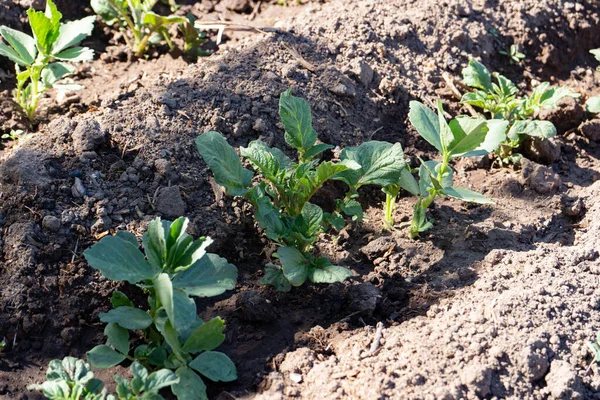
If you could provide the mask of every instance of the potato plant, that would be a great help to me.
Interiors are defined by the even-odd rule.
[[[148,296],[148,309],[137,308],[122,292],[115,291],[110,299],[114,309],[100,315],[100,321],[107,323],[104,332],[107,338],[106,344],[97,346],[87,353],[88,361],[97,368],[109,368],[127,360],[136,361],[148,369],[166,368],[173,371],[178,379],[170,384],[172,392],[180,399],[206,399],[206,387],[200,375],[214,381],[231,381],[237,379],[236,367],[224,353],[212,351],[224,341],[224,321],[218,317],[206,322],[197,316],[194,297],[207,297],[219,295],[235,286],[237,275],[237,268],[217,255],[206,253],[206,248],[212,242],[209,237],[195,240],[185,232],[189,220],[183,217],[172,222],[162,221],[158,218],[151,222],[142,239],[145,255],[139,250],[137,240],[134,235],[126,231],[120,231],[114,236],[105,237],[83,253],[87,262],[109,279],[129,282],[142,288]],[[146,342],[131,349],[130,331],[141,331]]]
[[[417,238],[419,234],[432,228],[434,221],[426,217],[426,210],[438,196],[446,196],[469,202],[481,204],[489,204],[493,202],[480,194],[471,190],[454,186],[453,179],[453,171],[449,164],[452,160],[457,158],[483,155],[496,148],[499,143],[504,140],[508,122],[503,120],[486,120],[478,118],[464,117],[458,117],[448,123],[445,118],[441,102],[437,103],[437,114],[420,102],[411,101],[409,117],[411,123],[422,137],[440,152],[441,161],[421,161],[418,172],[419,182],[409,173],[403,175],[399,184],[418,196],[409,230],[409,238]]]
[[[103,382],[95,378],[89,364],[79,359],[72,357],[66,357],[62,360],[51,360],[46,373],[46,381],[41,384],[30,385],[27,389],[40,391],[47,398],[51,400],[117,400],[136,400],[140,399],[153,400],[160,400],[164,399],[159,393],[160,389],[179,383],[179,379],[171,370],[163,369],[151,373],[136,360],[131,364],[130,369],[133,377],[130,381],[118,375],[113,376],[117,383],[116,391],[118,396],[108,394]]]
[[[310,107],[304,99],[293,97],[290,90],[281,94],[279,111],[285,130],[285,142],[298,152],[298,161],[293,161],[278,148],[271,148],[259,140],[251,142],[247,148],[241,148],[241,154],[256,171],[259,179],[253,180],[254,172],[244,168],[236,152],[218,132],[211,131],[199,136],[195,141],[199,152],[212,171],[218,184],[224,186],[228,195],[245,197],[254,207],[254,217],[267,236],[277,247],[275,257],[279,258],[280,265],[268,264],[262,283],[275,286],[278,290],[287,291],[293,286],[301,286],[307,279],[314,283],[341,282],[353,274],[342,266],[333,265],[327,258],[313,254],[312,250],[320,235],[332,226],[340,231],[345,225],[344,214],[357,220],[362,219],[362,208],[356,199],[358,188],[371,183],[383,187],[397,182],[406,165],[401,145],[382,142],[368,142],[356,148],[347,149],[341,162],[321,161],[318,156],[334,147],[328,144],[317,144],[317,134],[313,127]],[[338,199],[335,209],[328,212],[310,202],[314,195],[329,180],[345,181],[350,187],[344,199]]]
[[[157,44],[164,40],[170,48],[174,48],[173,39],[168,27],[176,24],[182,33],[185,44],[184,52],[199,55],[199,46],[206,42],[204,35],[195,28],[193,17],[185,17],[176,15],[162,16],[152,11],[159,0],[92,0],[91,5],[95,12],[110,26],[117,24],[124,35],[125,40],[128,46],[137,57],[142,57],[146,52],[151,44]],[[177,6],[173,0],[168,0],[172,11],[176,10]]]
[[[515,163],[521,158],[515,151],[527,137],[539,138],[543,140],[554,137],[557,133],[556,128],[550,121],[532,119],[542,108],[554,108],[558,101],[567,96],[578,97],[566,87],[551,87],[548,82],[542,83],[535,88],[530,96],[517,97],[519,90],[513,82],[498,73],[493,73],[496,83],[492,81],[492,76],[484,65],[471,58],[468,66],[462,70],[464,83],[476,90],[463,95],[461,102],[481,108],[490,115],[491,119],[503,119],[510,122],[506,139],[502,141],[495,151],[501,164]]]
[[[15,63],[17,86],[15,92],[15,101],[22,109],[30,121],[33,121],[39,100],[47,89],[54,88],[64,91],[81,89],[80,85],[62,84],[56,82],[74,73],[76,69],[73,63],[91,60],[94,54],[93,50],[77,45],[85,38],[90,35],[93,29],[95,20],[93,16],[61,24],[62,15],[51,0],[47,0],[45,12],[40,12],[30,8],[27,13],[34,37],[24,33],[4,26],[0,26],[0,34],[7,43],[0,43],[0,54]]]

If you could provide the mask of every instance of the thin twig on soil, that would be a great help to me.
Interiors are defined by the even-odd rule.
[[[72,251],[73,255],[71,260],[71,264],[73,264],[76,256],[77,256],[78,245],[79,243],[79,237],[76,242],[75,248],[73,252]]]
[[[281,44],[289,51],[293,58],[294,58],[305,68],[311,72],[315,72],[317,68],[312,64],[305,60],[295,48],[285,43]]]
[[[249,17],[250,22],[251,21],[254,20],[259,11],[261,6],[262,6],[262,0],[259,0],[255,5]]]
[[[376,326],[377,328],[374,339],[369,350],[362,358],[368,357],[373,355],[378,351],[382,337],[382,333],[384,328],[382,321],[378,322]]]
[[[448,87],[459,101],[462,99],[462,95],[454,83],[452,78],[447,72],[443,72],[442,76],[446,83]],[[464,104],[467,109],[472,116],[474,117],[478,117],[479,115],[473,107],[469,104]]]

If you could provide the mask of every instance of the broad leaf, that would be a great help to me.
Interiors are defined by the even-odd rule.
[[[188,269],[176,275],[172,281],[174,287],[184,290],[188,295],[200,297],[210,297],[219,295],[226,291],[234,288],[237,280],[237,268],[226,260],[214,254],[208,253],[194,264]]]
[[[554,137],[557,133],[556,128],[550,121],[532,120],[516,120],[513,124],[508,133],[508,137],[513,140],[519,139],[519,135],[526,135],[546,139]]]
[[[131,242],[123,239],[118,236],[110,236],[104,238],[83,253],[84,256],[91,267],[100,271],[108,279],[119,281],[127,281],[133,284],[152,279],[161,271],[146,261],[144,256],[138,248],[137,243],[135,245]]]
[[[30,65],[34,62],[37,55],[36,43],[34,38],[24,33],[5,26],[0,26],[0,34],[16,52],[20,59],[24,61],[24,64],[19,63],[21,66]]]
[[[277,157],[274,153],[274,151],[261,141],[257,140],[250,143],[247,148],[240,148],[240,152],[242,156],[250,161],[254,168],[258,169],[267,180],[274,181],[281,168],[280,159],[286,160],[282,154]],[[289,165],[289,159],[287,159],[287,164]]]
[[[306,151],[304,155],[304,159],[309,160],[317,156],[323,152],[330,149],[333,149],[335,146],[327,144],[316,144],[308,150]]]
[[[209,351],[214,349],[221,345],[225,338],[223,331],[225,327],[224,321],[221,318],[217,317],[201,325],[192,333],[183,346],[183,351],[193,354],[203,351]]]
[[[117,10],[111,6],[107,0],[91,0],[90,4],[95,13],[101,17],[104,21],[109,23],[113,20],[119,17],[119,14]]]
[[[124,306],[134,307],[134,305],[125,294],[117,290],[116,290],[112,293],[110,301],[112,305],[115,309],[119,307]]]
[[[480,147],[485,140],[488,132],[488,126],[485,120],[466,117],[460,117],[451,121],[449,125],[456,139],[448,150],[451,155],[451,158],[461,157],[470,152]]]
[[[200,377],[188,367],[180,367],[175,372],[180,380],[178,383],[171,386],[172,393],[176,395],[178,400],[208,400],[208,397],[206,393],[206,386]]]
[[[55,59],[73,62],[79,62],[92,60],[94,55],[94,51],[86,47],[74,47],[65,50],[59,53],[55,54]]]
[[[361,168],[359,164],[352,160],[343,160],[338,163],[334,163],[330,161],[323,162],[317,166],[316,171],[317,176],[316,183],[317,187],[323,184],[327,181],[331,179],[342,179],[342,174],[346,171],[357,171]]]
[[[454,187],[446,187],[443,189],[443,193],[448,196],[461,200],[481,204],[494,204],[493,201],[478,193],[467,189]]]
[[[116,323],[125,328],[130,330],[145,329],[153,323],[152,318],[143,310],[131,307],[123,306],[116,309],[112,309],[107,313],[100,313],[99,317],[102,322],[109,323]]]
[[[104,330],[104,333],[107,337],[107,344],[112,346],[119,352],[125,355],[129,354],[129,349],[130,345],[129,340],[129,334],[128,330],[122,327],[115,323],[108,323]]]
[[[53,44],[57,39],[59,35],[61,14],[57,10],[55,5],[49,0],[47,2],[46,13],[36,11],[31,7],[27,12],[27,13],[31,27],[37,42],[38,49],[45,55],[49,55]]]
[[[291,290],[291,285],[288,279],[284,276],[283,270],[280,266],[269,263],[265,265],[265,276],[261,279],[260,283],[263,285],[272,285],[277,290],[283,292],[287,292]]]
[[[216,183],[225,187],[227,193],[231,196],[243,196],[248,192],[247,187],[250,185],[253,174],[250,170],[244,169],[238,156],[222,135],[214,131],[210,131],[196,138],[196,145],[199,152],[212,171],[214,175]]]
[[[145,252],[149,262],[155,269],[162,270],[166,259],[167,247],[166,243],[167,237],[166,239],[167,234],[165,232],[166,228],[165,224],[168,224],[168,221],[161,221],[161,219],[157,217],[149,223],[147,229],[142,238],[142,241]]]
[[[114,350],[110,347],[105,345],[100,345],[95,347],[91,350],[86,353],[88,359],[91,364],[97,368],[103,369],[112,367],[119,364],[127,358],[124,355]]]
[[[2,56],[6,57],[12,61],[13,62],[21,66],[26,67],[29,65],[26,60],[23,59],[15,50],[8,46],[3,43],[0,43],[0,56]]]
[[[486,67],[475,59],[471,59],[467,67],[462,70],[463,79],[465,83],[469,86],[480,89],[490,91],[492,86],[491,81],[491,76],[489,72]]]
[[[419,186],[416,180],[413,175],[408,168],[404,168],[398,181],[398,185],[410,193],[414,195],[419,195]]]
[[[89,16],[78,20],[68,22],[60,25],[59,35],[53,46],[52,50],[55,55],[62,52],[67,49],[78,44],[92,33],[94,26],[95,16]],[[93,50],[92,52],[92,58],[93,56]]]
[[[52,87],[54,83],[65,77],[73,74],[77,70],[74,66],[69,64],[65,62],[54,62],[47,67],[43,70],[41,75],[43,84],[47,87]]]
[[[158,392],[162,388],[171,386],[178,383],[180,379],[174,372],[167,369],[162,369],[152,373],[145,379],[144,388],[145,392]],[[144,399],[147,397],[145,395]]]
[[[304,99],[295,97],[291,93],[291,88],[280,95],[279,109],[279,113],[285,129],[285,139],[288,144],[302,153],[304,153],[314,145],[317,139],[317,134],[312,125],[312,118],[309,104]]]
[[[292,286],[300,286],[305,282],[308,276],[309,262],[300,251],[292,247],[281,247],[276,251],[279,256],[283,271],[284,274]]]
[[[342,282],[349,277],[353,276],[353,272],[346,268],[339,266],[333,265],[323,266],[324,267],[314,268],[310,268],[309,278],[311,282],[316,283],[327,283]]]
[[[341,160],[351,160],[356,162],[361,167],[358,170],[348,171],[341,174],[341,179],[353,188],[358,188],[363,185],[368,185],[372,184],[381,186],[385,186],[394,183],[398,180],[405,165],[404,153],[400,143],[391,144],[391,143],[379,141],[370,141],[364,143],[357,147],[348,147],[343,150],[341,154]]]
[[[304,206],[301,213],[302,217],[305,222],[307,226],[307,230],[308,236],[311,236],[317,234],[321,231],[322,227],[323,217],[323,210],[318,206],[311,203],[307,202]]]
[[[410,106],[409,119],[411,123],[422,137],[439,151],[443,152],[442,142],[440,136],[440,122],[437,115],[430,109],[421,103],[416,101],[411,101]]]
[[[207,351],[202,353],[192,361],[189,365],[192,368],[213,381],[218,382],[218,381],[229,382],[237,379],[236,367],[228,356],[221,352]]]
[[[439,123],[440,141],[443,149],[442,154],[446,153],[451,145],[455,140],[454,134],[450,128],[444,116],[444,112],[442,102],[438,99],[437,104],[438,117]]]

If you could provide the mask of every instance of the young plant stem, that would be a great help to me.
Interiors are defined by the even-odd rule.
[[[397,196],[394,196],[390,194],[386,194],[386,200],[384,210],[385,208],[385,213],[384,220],[388,227],[390,228],[393,226],[394,222],[393,216],[393,212]]]

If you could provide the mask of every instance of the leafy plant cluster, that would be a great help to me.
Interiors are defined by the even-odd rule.
[[[323,161],[318,157],[334,146],[318,143],[308,103],[303,99],[292,96],[289,90],[281,94],[279,111],[285,131],[284,137],[287,144],[298,152],[298,161],[293,161],[279,149],[269,147],[258,139],[239,151],[255,171],[257,175],[244,167],[235,151],[221,134],[211,131],[199,136],[196,140],[197,149],[213,173],[217,183],[225,187],[227,195],[244,197],[254,206],[254,218],[270,240],[278,247],[275,255],[281,265],[267,264],[262,284],[270,284],[283,291],[288,291],[293,286],[300,286],[307,280],[316,283],[340,282],[353,274],[346,268],[334,265],[326,258],[317,255],[314,246],[322,233],[332,227],[338,231],[344,228],[347,216],[360,222],[364,211],[357,200],[359,188],[368,185],[379,186],[386,194],[385,219],[388,224],[393,225],[393,208],[401,187],[418,197],[409,234],[413,238],[432,227],[432,220],[426,219],[426,210],[437,196],[448,196],[471,202],[486,204],[492,202],[479,194],[453,185],[453,172],[448,163],[454,158],[486,154],[503,140],[508,122],[461,117],[447,124],[439,103],[437,115],[419,102],[411,102],[410,119],[421,135],[441,152],[442,161],[421,161],[417,181],[406,161],[401,145],[378,141],[368,141],[359,146],[342,149],[339,161]],[[344,198],[337,199],[335,209],[326,211],[311,201],[317,190],[330,180],[343,182],[348,186]]]
[[[186,17],[176,15],[162,16],[153,11],[159,0],[92,0],[91,5],[94,10],[104,21],[107,25],[111,26],[116,24],[123,33],[127,45],[137,57],[142,57],[146,52],[150,44],[158,44],[163,40],[172,50],[174,47],[173,38],[169,30],[170,26],[176,25],[183,36],[185,46],[184,51],[195,56],[202,55],[198,47],[206,42],[205,35],[194,27],[195,18],[190,14]],[[168,0],[172,11],[176,10],[177,6],[173,0]]]
[[[62,15],[52,0],[47,0],[45,12],[36,11],[32,8],[28,10],[29,23],[34,36],[0,25],[0,34],[7,44],[0,43],[0,54],[15,63],[17,83],[15,94],[15,101],[23,110],[29,120],[33,121],[39,100],[46,90],[52,88],[65,91],[81,89],[81,85],[65,84],[59,84],[58,81],[74,73],[76,69],[73,63],[91,60],[94,54],[93,50],[78,45],[82,40],[92,33],[95,17],[91,16],[77,21],[61,23]]]
[[[117,396],[108,394],[103,382],[95,378],[89,364],[73,357],[66,357],[62,360],[51,360],[46,373],[46,381],[41,384],[30,385],[28,389],[41,391],[49,400],[159,400],[164,399],[159,393],[160,389],[179,383],[179,378],[171,371],[167,369],[162,369],[151,373],[136,360],[131,364],[130,369],[133,377],[130,381],[118,375],[113,376],[117,384],[116,390]]]
[[[207,399],[204,377],[210,380],[227,382],[237,379],[236,367],[226,354],[214,350],[224,341],[224,321],[217,317],[205,322],[198,317],[194,297],[209,297],[219,295],[235,286],[237,275],[237,268],[217,255],[205,252],[212,239],[203,237],[196,240],[186,233],[188,220],[182,217],[172,222],[154,219],[141,239],[145,254],[140,250],[136,237],[127,231],[120,231],[114,236],[105,237],[83,253],[87,262],[110,280],[129,282],[141,288],[148,297],[147,307],[139,308],[121,291],[113,291],[111,302],[113,307],[109,312],[100,314],[100,320],[107,324],[104,331],[106,343],[95,347],[87,353],[87,360],[96,368],[109,368],[128,360],[133,362],[131,367],[134,378],[130,383],[117,376],[119,399],[158,399],[156,390],[168,386],[178,399]],[[87,381],[73,380],[73,374],[57,374],[58,364],[53,363],[48,378],[59,377],[34,388],[42,390],[67,386],[82,393],[86,391],[101,396],[100,387],[86,372]],[[86,365],[70,359],[63,367],[68,370],[83,370]],[[88,385],[97,390],[93,393]],[[59,399],[77,398],[66,396]],[[93,399],[105,397],[83,397]]]
[[[475,90],[463,95],[461,102],[483,109],[493,119],[508,121],[509,125],[506,137],[495,150],[502,165],[519,161],[520,155],[515,152],[527,137],[537,138],[542,140],[551,138],[556,135],[556,127],[549,121],[532,119],[542,108],[550,109],[556,106],[557,102],[567,96],[578,97],[566,87],[551,87],[547,81],[537,86],[529,96],[517,97],[519,90],[515,84],[507,78],[497,73],[492,74],[496,81],[492,82],[492,75],[484,65],[471,58],[468,66],[462,71],[464,83]]]

